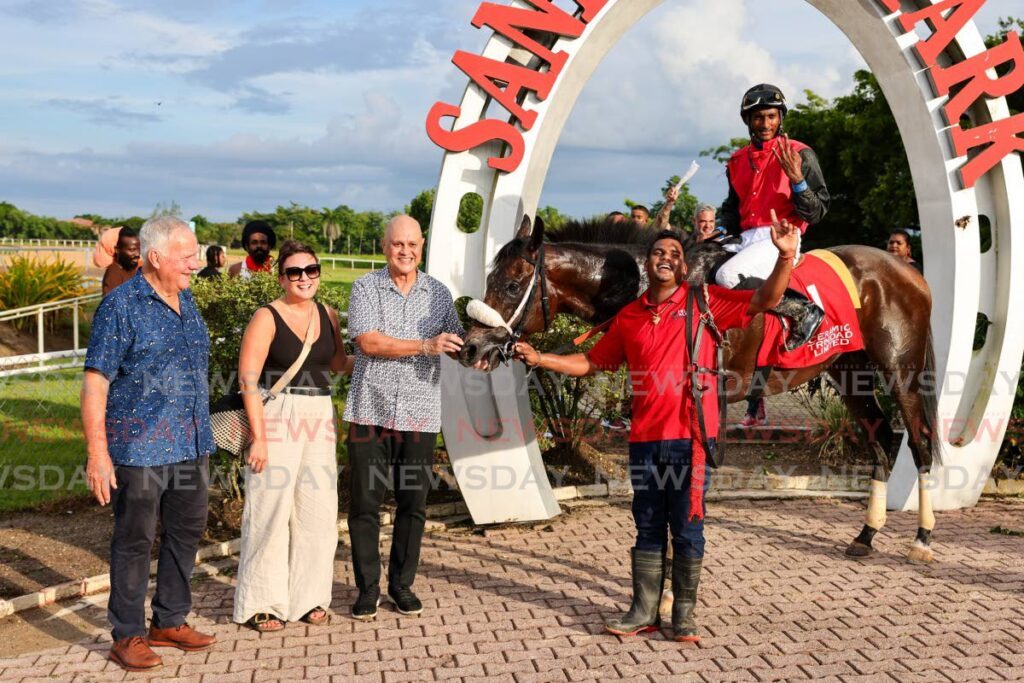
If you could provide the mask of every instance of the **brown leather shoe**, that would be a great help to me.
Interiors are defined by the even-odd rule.
[[[140,636],[135,636],[115,641],[109,653],[109,658],[127,671],[148,671],[156,669],[162,666],[162,658],[152,651],[144,638]]]
[[[151,627],[148,638],[149,645],[156,647],[174,647],[186,651],[198,651],[207,649],[216,643],[216,637],[198,632],[186,623],[175,627],[163,629]]]

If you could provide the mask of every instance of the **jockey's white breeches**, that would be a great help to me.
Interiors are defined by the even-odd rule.
[[[725,245],[725,250],[737,252],[717,272],[716,283],[724,287],[733,288],[747,277],[766,279],[773,271],[779,252],[771,240],[771,226],[764,226],[745,230],[741,235],[741,242],[737,245]],[[800,252],[799,244],[795,261],[799,260]]]

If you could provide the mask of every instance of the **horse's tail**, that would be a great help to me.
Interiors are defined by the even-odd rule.
[[[938,407],[939,379],[937,375],[935,355],[932,335],[930,325],[926,341],[925,360],[921,381],[919,385],[920,395],[922,399],[922,437],[926,439],[933,466],[938,466],[942,464],[942,455],[941,432],[937,427],[938,423]]]

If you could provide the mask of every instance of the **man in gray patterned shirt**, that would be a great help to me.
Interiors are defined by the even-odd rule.
[[[350,423],[348,442],[351,489],[349,527],[355,576],[359,594],[351,612],[355,619],[370,620],[376,616],[380,597],[379,510],[389,484],[393,482],[397,507],[388,573],[388,597],[402,614],[420,615],[423,606],[411,589],[418,565],[434,449],[441,423],[440,354],[460,351],[464,331],[455,310],[451,293],[445,285],[419,270],[424,241],[419,224],[410,216],[398,215],[389,222],[382,243],[388,266],[360,278],[353,285],[348,314],[348,332],[356,347],[356,359],[343,419]]]

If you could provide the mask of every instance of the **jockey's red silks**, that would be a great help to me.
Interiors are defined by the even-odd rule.
[[[707,454],[698,422],[697,412],[692,402],[687,407],[690,423],[690,431],[692,435],[691,460],[691,471],[689,495],[689,507],[690,513],[688,521],[700,520],[704,519],[704,489],[706,473]]]
[[[781,136],[764,143],[761,150],[751,144],[735,152],[726,164],[730,184],[740,199],[739,208],[739,221],[741,230],[771,225],[771,209],[775,210],[779,220],[785,218],[803,233],[807,231],[808,223],[797,214],[793,203],[791,183],[775,156],[776,147],[780,144]],[[794,152],[798,153],[809,147],[795,140],[788,140]]]
[[[253,272],[272,272],[272,259],[268,258],[262,265],[257,264],[249,254],[245,260],[246,269]]]

